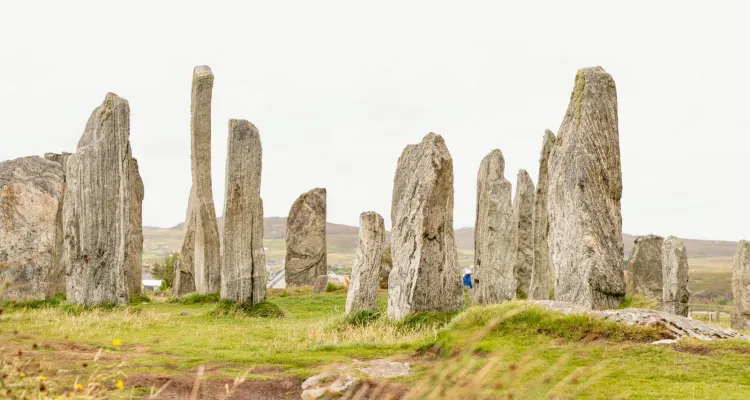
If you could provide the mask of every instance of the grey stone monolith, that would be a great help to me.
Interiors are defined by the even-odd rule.
[[[669,236],[663,241],[662,258],[663,283],[662,302],[663,311],[669,312],[677,315],[688,316],[688,306],[690,295],[688,288],[688,274],[689,268],[686,250],[682,240],[673,236]]]
[[[383,217],[374,212],[365,212],[360,215],[359,236],[358,245],[352,270],[345,308],[345,314],[355,313],[359,311],[377,311],[377,299],[379,291],[380,272],[385,246],[385,230]]]
[[[514,274],[517,286],[516,291],[517,296],[521,298],[527,298],[530,288],[530,284],[534,258],[533,218],[535,190],[534,185],[527,171],[521,169],[518,174],[516,190],[513,205],[515,220],[517,228],[517,240],[515,260]]]
[[[555,272],[550,259],[548,244],[549,219],[548,214],[548,167],[549,157],[556,140],[555,135],[549,130],[545,130],[542,148],[540,155],[538,179],[534,201],[533,227],[534,243],[534,258],[531,276],[529,295],[529,299],[546,300],[554,299]]]
[[[316,188],[302,194],[292,205],[287,220],[285,278],[287,286],[310,286],[315,285],[316,279],[320,276],[327,275],[326,219],[327,212],[326,195],[326,188]]]
[[[750,242],[742,240],[738,244],[737,249],[734,257],[732,279],[733,305],[731,315],[731,328],[741,330],[750,330]]]
[[[664,242],[662,237],[654,235],[640,236],[636,238],[628,259],[627,267],[626,290],[628,294],[640,294],[647,298],[661,303],[662,299],[663,283],[663,275],[662,266],[663,258],[662,253]]]

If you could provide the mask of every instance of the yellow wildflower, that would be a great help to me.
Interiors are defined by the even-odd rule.
[[[116,383],[116,387],[121,390],[124,389],[124,384],[123,380],[118,380]]]
[[[21,377],[19,378],[25,378],[26,374],[24,372],[20,372],[19,376]]]
[[[38,379],[43,382],[44,380],[45,382],[47,378],[43,376],[39,376],[39,377]]]
[[[121,340],[119,339],[114,339],[112,342],[113,345],[116,346],[120,346],[121,344]]]
[[[75,390],[83,390],[83,385],[81,383],[77,383],[75,386]]]

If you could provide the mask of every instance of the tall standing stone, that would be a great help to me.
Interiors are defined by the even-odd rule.
[[[143,186],[135,160],[131,157],[129,107],[126,100],[110,92],[103,103],[91,114],[75,154],[68,156],[66,164],[66,183],[62,215],[64,235],[63,251],[67,270],[67,300],[73,303],[91,305],[106,303],[113,304],[126,304],[129,300],[129,295],[140,295],[140,282],[142,239],[140,210],[143,197]]]
[[[183,242],[180,253],[180,257],[174,268],[175,273],[173,282],[172,295],[179,296],[189,293],[196,292],[194,271],[195,239],[195,220],[193,210],[193,191],[191,187],[185,221],[183,228]]]
[[[221,266],[219,237],[216,214],[213,199],[211,175],[211,104],[214,76],[209,66],[199,66],[194,69],[193,75],[191,99],[191,158],[192,184],[188,211],[185,226],[186,231],[181,258],[183,271],[192,271],[195,282],[195,290],[200,293],[217,293],[221,288]],[[192,252],[192,257],[185,253]]]
[[[738,244],[734,258],[732,279],[733,307],[731,315],[731,326],[733,329],[750,330],[750,242],[742,240]]]
[[[552,264],[556,271],[555,300],[570,302],[594,309],[612,309],[620,304],[625,294],[623,263],[622,223],[620,202],[622,191],[616,88],[612,77],[600,67],[579,69],[569,105],[550,156],[549,167],[549,191],[548,195],[549,227],[548,243]]]
[[[523,298],[527,298],[530,288],[530,284],[534,258],[533,218],[535,190],[534,185],[527,171],[520,169],[517,178],[516,192],[513,204],[515,219],[517,227],[517,241],[514,272],[517,284],[516,293]]]
[[[287,286],[310,286],[314,285],[319,276],[327,275],[326,222],[327,209],[326,202],[326,188],[315,188],[301,195],[292,205],[287,220],[285,278]]]
[[[377,299],[379,290],[380,270],[385,248],[385,230],[383,217],[374,212],[365,212],[360,214],[359,241],[352,271],[345,309],[346,314],[364,310],[377,312]]]
[[[515,217],[512,201],[512,185],[504,176],[505,161],[500,150],[496,148],[481,160],[477,181],[477,203],[476,214],[474,267],[472,276],[473,284],[471,299],[474,304],[491,304],[513,299],[516,294],[517,283],[514,272],[517,247],[518,224]]]
[[[395,175],[391,214],[392,224],[391,244],[393,267],[389,277],[388,318],[398,321],[411,313],[425,311],[450,312],[458,310],[463,305],[463,292],[453,226],[454,192],[453,187],[453,161],[442,137],[430,132],[419,144],[407,146],[399,158]]]
[[[60,259],[62,243],[62,220],[61,215],[64,192],[64,172],[61,164],[35,156],[0,162],[0,299],[21,301],[45,299],[65,290],[64,286],[65,278],[63,266]]]
[[[654,235],[637,237],[628,259],[627,268],[626,290],[628,294],[641,294],[648,298],[661,303],[663,295],[663,274],[662,267],[663,257],[662,252],[664,244],[664,238]]]
[[[254,304],[265,300],[266,284],[265,255],[263,245],[263,208],[260,192],[262,164],[262,150],[259,132],[255,126],[246,120],[230,120],[227,152],[225,200],[222,229],[223,239],[221,281],[221,298]]]
[[[546,300],[554,298],[555,271],[551,263],[548,244],[549,221],[548,214],[548,163],[550,154],[556,140],[555,136],[550,130],[545,130],[542,149],[540,155],[538,180],[534,202],[533,226],[534,244],[534,260],[532,270],[529,294],[530,299]]]
[[[688,305],[690,294],[688,290],[688,261],[685,247],[682,239],[670,236],[663,241],[662,260],[663,281],[662,304],[663,310],[677,315],[688,316]]]

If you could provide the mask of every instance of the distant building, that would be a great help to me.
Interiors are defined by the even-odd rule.
[[[144,291],[154,291],[160,288],[162,284],[162,280],[150,279],[143,279],[142,282],[143,287]]]

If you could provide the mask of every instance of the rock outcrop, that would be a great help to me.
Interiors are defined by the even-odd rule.
[[[627,266],[626,290],[628,294],[641,294],[648,298],[661,303],[663,287],[662,252],[664,241],[662,237],[654,235],[636,237],[634,246],[629,255]]]
[[[211,175],[211,105],[214,76],[209,66],[199,66],[194,69],[193,75],[191,101],[191,158],[192,184],[185,228],[186,233],[182,251],[192,252],[192,256],[182,252],[181,257],[183,270],[192,272],[195,282],[195,290],[200,293],[215,293],[220,290],[221,278],[220,244],[215,207],[213,199]]]
[[[226,165],[226,178],[225,201],[222,225],[222,239],[221,298],[253,304],[257,304],[265,299],[266,283],[265,255],[263,245],[263,208],[260,194],[262,163],[262,150],[259,132],[255,126],[246,120],[229,120],[228,151]]]
[[[345,314],[366,310],[376,312],[380,278],[379,274],[385,248],[385,230],[383,217],[374,212],[365,212],[360,214],[359,240],[356,254],[352,270],[345,308]]]
[[[686,317],[688,314],[688,305],[690,294],[688,290],[688,261],[685,247],[682,239],[670,236],[663,241],[662,258],[662,266],[663,284],[662,301],[663,311]]]
[[[475,249],[472,279],[471,302],[477,304],[492,304],[515,298],[517,284],[514,272],[517,247],[518,224],[515,217],[512,201],[512,185],[504,176],[505,161],[500,150],[496,148],[481,160],[477,181],[477,197],[476,220],[474,236]]]
[[[317,278],[322,275],[327,275],[326,221],[327,212],[326,189],[322,188],[315,188],[301,195],[292,205],[287,221],[285,277],[287,286],[307,286],[314,285]]]
[[[399,320],[411,313],[425,311],[450,312],[458,310],[463,305],[463,294],[453,227],[454,190],[453,185],[453,161],[442,137],[430,132],[419,144],[407,146],[399,158],[394,180],[391,215],[392,223],[391,245],[393,266],[389,278],[388,317],[393,320]]]
[[[527,298],[530,288],[531,275],[533,267],[534,255],[533,218],[535,190],[534,185],[527,171],[522,169],[518,172],[516,191],[513,203],[514,212],[517,229],[517,240],[514,273],[517,285],[516,292],[521,298]]]
[[[129,107],[129,102],[110,92],[102,105],[95,109],[88,121],[83,135],[78,144],[76,153],[69,156],[66,162],[66,181],[62,216],[64,236],[63,253],[67,271],[67,301],[78,304],[93,305],[105,303],[114,304],[127,304],[131,295],[140,295],[140,285],[142,238],[140,210],[143,198],[143,184],[139,175],[136,161],[131,157]]]
[[[625,293],[621,207],[622,185],[618,125],[617,97],[615,84],[611,76],[600,67],[580,69],[576,76],[573,93],[549,160],[548,194],[549,228],[548,242],[551,260],[556,272],[555,299],[595,309],[609,309],[620,305]]]
[[[737,248],[734,258],[732,280],[733,306],[731,317],[731,327],[735,329],[750,330],[750,242],[744,240],[739,242]]]
[[[65,278],[63,266],[60,259],[63,238],[61,213],[64,193],[64,172],[61,164],[35,156],[0,162],[0,299],[21,301],[45,299],[65,290]]]
[[[532,270],[529,294],[529,299],[552,300],[555,281],[555,271],[550,260],[548,244],[549,219],[548,214],[548,163],[550,154],[556,139],[554,135],[550,130],[545,130],[542,149],[540,155],[538,180],[534,202],[533,228],[534,240],[534,261]]]

